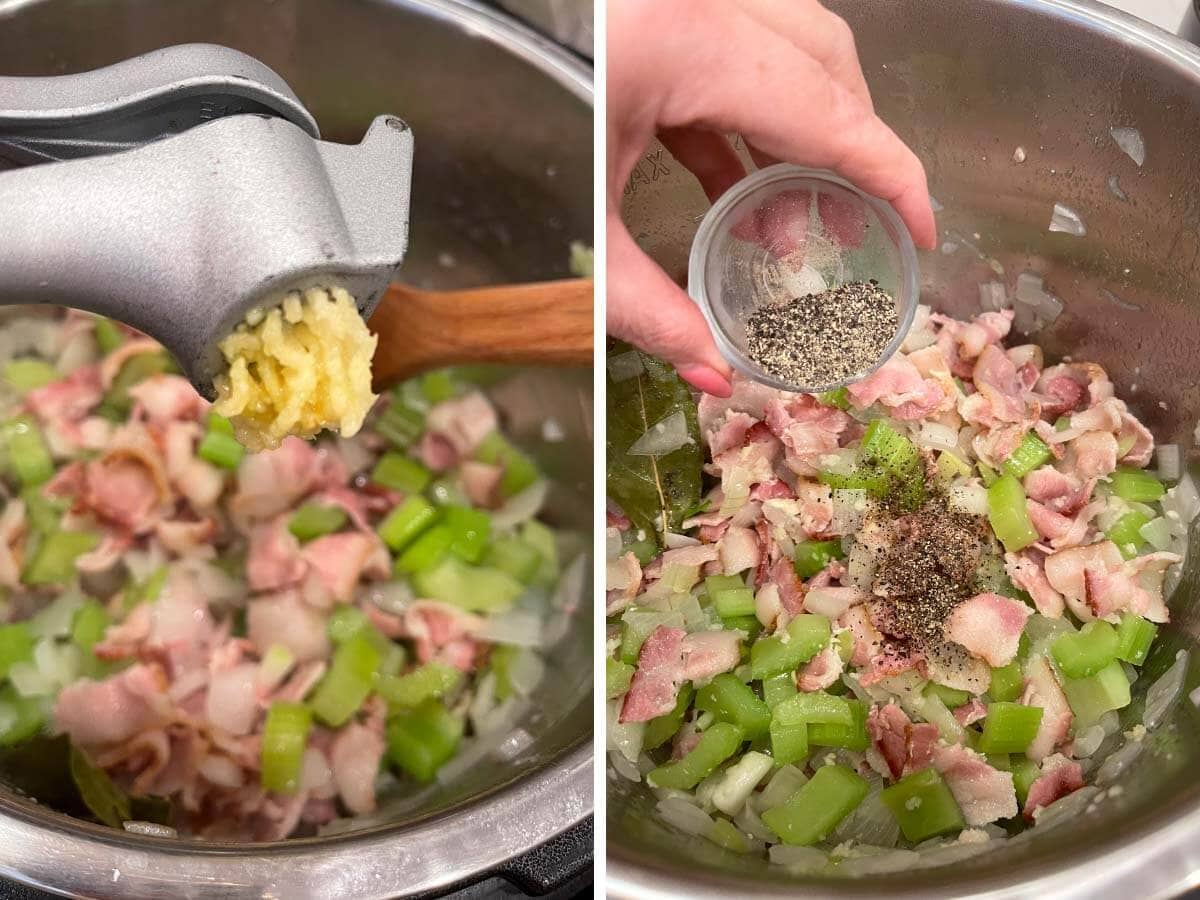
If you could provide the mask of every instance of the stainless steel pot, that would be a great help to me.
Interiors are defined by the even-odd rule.
[[[50,74],[95,68],[161,46],[198,40],[229,45],[257,56],[282,75],[316,116],[327,139],[357,141],[374,115],[385,110],[406,118],[417,139],[410,248],[402,276],[413,284],[446,288],[566,276],[570,241],[592,242],[592,87],[590,70],[549,42],[475,3],[458,0],[199,0],[165,3],[148,0],[0,0],[0,70],[6,74]],[[491,870],[586,819],[592,813],[592,668],[590,604],[582,602],[576,628],[553,650],[538,707],[524,723],[534,743],[511,762],[482,764],[448,789],[384,798],[379,814],[338,836],[239,847],[144,839],[75,821],[28,802],[0,785],[0,875],[78,896],[123,898],[180,897],[388,898],[442,888]],[[514,372],[492,390],[512,432],[555,479],[549,510],[559,525],[578,534],[580,547],[591,546],[591,372]],[[555,443],[543,442],[543,422],[553,416],[567,437]]]
[[[996,278],[989,261],[998,260],[1010,289],[1023,269],[1044,274],[1047,289],[1065,301],[1065,313],[1038,339],[1052,353],[1099,361],[1160,441],[1183,443],[1195,475],[1198,459],[1193,432],[1200,412],[1200,185],[1193,174],[1200,140],[1200,50],[1138,20],[1088,0],[981,0],[951,3],[923,0],[831,0],[829,4],[852,24],[877,110],[922,156],[933,194],[945,207],[938,218],[949,252],[928,253],[921,260],[925,301],[958,315],[978,311],[978,283]],[[1124,792],[1097,805],[1096,811],[1022,842],[947,867],[853,880],[802,880],[762,863],[752,863],[654,823],[648,793],[610,779],[607,831],[609,891],[623,897],[829,896],[850,897],[1163,897],[1200,883],[1200,743],[1196,743],[1200,715],[1185,699],[1153,751],[1145,752],[1123,782]],[[640,165],[625,193],[624,215],[638,241],[682,282],[692,233],[707,204],[696,183],[657,146]],[[1169,637],[1135,687],[1141,694],[1182,646],[1194,653],[1187,688],[1200,681],[1200,610],[1196,606],[1200,555],[1193,535],[1191,561],[1175,596]],[[1113,126],[1138,127],[1146,140],[1146,159],[1140,168],[1116,146],[1108,131]],[[1084,238],[1047,231],[1056,200],[1077,210],[1088,228]],[[1140,719],[1140,697],[1126,713]],[[1016,147],[1025,148],[1025,162],[1014,161]],[[1109,189],[1112,175],[1126,199]]]

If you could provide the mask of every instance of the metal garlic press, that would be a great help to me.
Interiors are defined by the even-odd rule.
[[[413,138],[405,123],[392,115],[378,116],[357,146],[322,141],[315,121],[281,77],[251,57],[224,47],[196,44],[163,49],[95,71],[58,77],[0,77],[0,304],[46,303],[85,309],[131,324],[164,344],[202,394],[213,398],[213,379],[224,367],[216,344],[254,307],[268,305],[289,291],[319,285],[342,285],[356,298],[363,317],[370,315],[402,260],[407,246]]]

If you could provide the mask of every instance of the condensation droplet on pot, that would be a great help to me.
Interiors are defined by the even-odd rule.
[[[1120,149],[1134,161],[1137,166],[1141,167],[1145,160],[1145,145],[1143,137],[1138,129],[1129,127],[1115,127],[1110,129],[1110,134]]]
[[[1118,175],[1110,175],[1107,180],[1107,184],[1109,192],[1118,199],[1124,202],[1128,202],[1128,197],[1121,188]]]
[[[1078,213],[1073,209],[1060,203],[1055,203],[1050,223],[1048,227],[1048,231],[1066,233],[1075,236],[1083,236],[1087,234],[1087,229]]]
[[[560,423],[555,418],[548,418],[543,422],[542,429],[542,434],[543,440],[549,443],[556,443],[565,440],[565,433]]]
[[[1099,293],[1101,297],[1119,307],[1128,310],[1141,310],[1140,306],[1131,302],[1124,300],[1107,288],[1100,288]]]
[[[1018,146],[1014,151],[1013,156],[1013,161],[1018,164],[1023,163],[1026,159],[1026,151],[1022,146]]]
[[[941,247],[941,252],[945,255],[950,255],[956,252],[959,246],[956,242],[950,241],[945,241]]]
[[[450,252],[440,252],[437,258],[438,265],[445,269],[454,268],[457,264],[456,258]]]
[[[943,210],[944,206],[932,195],[930,195],[930,201],[931,207],[935,213]]]

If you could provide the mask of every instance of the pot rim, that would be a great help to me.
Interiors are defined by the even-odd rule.
[[[0,877],[61,894],[123,898],[158,896],[351,897],[382,900],[405,894],[440,890],[457,883],[468,882],[568,830],[593,815],[593,738],[583,736],[559,756],[493,789],[416,820],[335,835],[273,843],[229,844],[145,837],[117,831],[0,796]],[[386,5],[412,10],[495,44],[533,66],[589,106],[594,106],[593,70],[586,62],[506,14],[471,0],[383,0]],[[0,1],[0,19],[24,5],[6,6]]]
[[[1076,852],[1072,863],[1064,868],[1061,860],[1046,858],[1021,869],[1020,896],[1089,900],[1101,896],[1171,897],[1196,884],[1200,867],[1200,847],[1194,839],[1200,827],[1200,806],[1180,809],[1190,798],[1178,797],[1151,822],[1132,823],[1118,835],[1126,842],[1117,853],[1110,852],[1117,836]],[[609,896],[634,900],[670,900],[683,896],[700,900],[723,900],[729,896],[793,898],[802,894],[872,899],[880,895],[879,877],[764,882],[709,868],[699,879],[685,880],[659,856],[640,855],[612,841],[607,850],[606,883]],[[1200,49],[1149,22],[1094,0],[991,0],[998,3],[1065,18],[1165,62],[1200,89]],[[997,898],[1014,896],[1014,883],[992,875],[951,883],[905,886],[889,883],[886,890],[889,897],[929,900],[936,898]],[[618,827],[610,816],[608,833]]]

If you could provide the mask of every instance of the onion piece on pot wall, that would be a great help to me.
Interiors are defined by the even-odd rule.
[[[636,440],[627,451],[628,456],[663,456],[693,442],[689,434],[685,413],[681,410],[673,413],[652,426]]]

